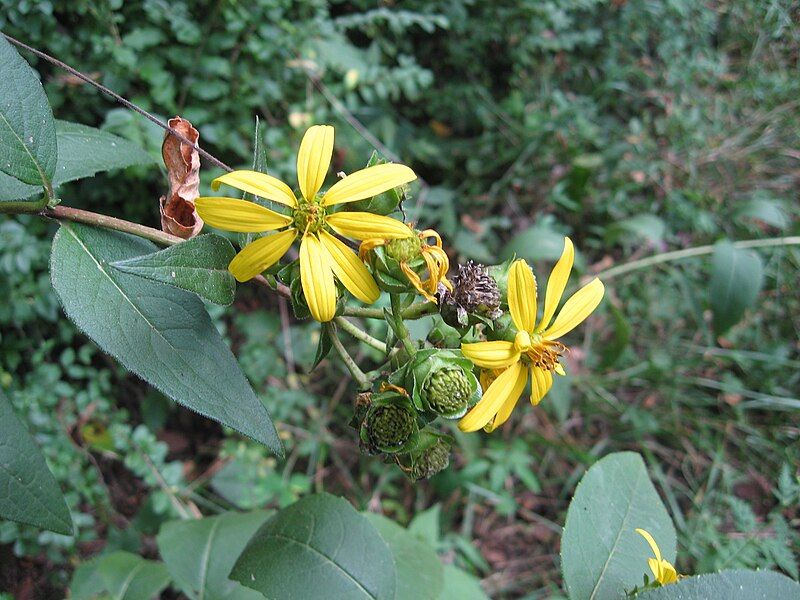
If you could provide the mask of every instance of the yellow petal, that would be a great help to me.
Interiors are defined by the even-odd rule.
[[[488,342],[468,343],[461,343],[461,350],[463,355],[472,361],[476,366],[487,369],[501,369],[519,361],[520,353],[516,348],[513,342],[501,341],[486,341]]]
[[[660,582],[663,584],[667,584],[674,583],[678,581],[678,575],[675,567],[666,560],[662,560],[661,565],[661,577]]]
[[[338,212],[327,216],[326,223],[339,234],[357,240],[364,240],[372,238],[391,239],[401,239],[413,236],[411,229],[405,224],[393,218],[364,212]]]
[[[534,407],[539,404],[544,396],[548,393],[552,386],[553,380],[552,373],[536,367],[531,367],[531,403]]]
[[[224,175],[213,180],[211,186],[214,191],[218,190],[221,184],[225,184],[248,193],[292,207],[296,207],[297,203],[294,194],[288,185],[276,178],[259,172],[247,170],[238,170]]]
[[[277,262],[287,251],[296,237],[296,232],[293,228],[257,239],[249,244],[236,255],[229,265],[229,270],[238,281],[242,282],[251,279]]]
[[[544,312],[540,323],[537,329],[542,330],[547,328],[559,304],[570,275],[574,260],[574,248],[573,244],[569,238],[565,236],[564,243],[564,248],[560,258],[554,267],[548,279],[545,298]]]
[[[363,263],[358,258],[352,250],[334,236],[325,231],[320,231],[320,242],[331,258],[331,266],[336,276],[349,291],[357,298],[363,302],[370,304],[376,301],[380,295],[380,291],[371,275]]]
[[[515,397],[519,397],[524,389],[527,379],[527,372],[520,363],[514,363],[496,378],[486,391],[480,401],[459,421],[458,426],[462,431],[469,432],[476,431],[486,426],[498,413],[506,402]]]
[[[577,326],[591,314],[599,304],[604,294],[604,284],[596,278],[579,290],[566,302],[551,326],[542,333],[543,337],[551,340],[563,336]]]
[[[648,558],[648,564],[654,576],[655,580],[661,582],[663,575],[661,567],[661,562],[654,558]]]
[[[306,302],[313,318],[318,321],[325,322],[332,320],[335,314],[337,295],[333,273],[327,252],[323,251],[321,243],[314,234],[303,236],[299,253],[301,277],[301,282]]]
[[[334,142],[334,128],[327,125],[309,127],[302,140],[297,157],[297,173],[299,185],[301,192],[306,199],[312,200],[322,186],[330,165]]]
[[[527,380],[527,376],[525,376],[522,381],[522,385],[516,393],[512,392],[503,403],[496,415],[483,429],[488,433],[490,433],[502,425],[508,420],[520,398]]]
[[[640,534],[647,542],[654,554],[659,564],[662,560],[662,556],[659,548],[655,540],[651,534],[647,531],[640,528],[635,529],[636,533]]]
[[[223,230],[235,232],[260,232],[274,230],[288,225],[292,222],[291,218],[249,201],[220,197],[198,197],[195,202],[198,214],[209,225]]]
[[[537,307],[536,290],[536,281],[531,269],[524,260],[517,260],[511,266],[508,278],[508,303],[513,322],[519,331],[533,332],[535,324]]]
[[[323,205],[328,206],[369,198],[393,188],[416,179],[416,174],[409,167],[399,164],[388,163],[373,166],[355,172],[342,179],[332,186],[323,196]]]

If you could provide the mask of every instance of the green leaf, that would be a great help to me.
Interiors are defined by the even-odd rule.
[[[484,592],[481,587],[478,579],[458,568],[452,565],[445,565],[443,570],[444,576],[444,580],[443,591],[437,600],[488,600],[488,596]]]
[[[564,247],[564,235],[557,232],[546,224],[539,223],[515,235],[505,246],[500,254],[501,261],[514,257],[523,258],[530,262],[542,260],[556,260],[560,257]]]
[[[157,537],[159,552],[177,587],[191,599],[240,600],[257,600],[265,598],[260,594],[228,579],[228,575],[237,559],[254,533],[269,518],[266,512],[248,513],[227,513],[219,516],[195,520],[169,522],[162,527]]]
[[[676,533],[671,520],[648,476],[644,462],[637,453],[621,452],[609,455],[595,463],[583,477],[576,490],[568,510],[561,548],[562,568],[567,591],[571,600],[616,600],[640,583],[644,574],[650,574],[647,559],[653,555],[644,538],[634,531],[637,527],[649,531],[659,545],[664,559],[673,562],[676,554]]]
[[[137,165],[156,164],[155,159],[133,142],[120,137],[92,127],[60,120],[55,123],[58,149],[58,157],[51,185],[54,189],[64,183],[92,176],[100,172]],[[30,198],[42,192],[40,187],[26,184],[11,177],[0,174],[0,200],[12,200]]]
[[[724,240],[716,243],[712,260],[712,272],[710,288],[714,332],[718,335],[722,334],[741,320],[746,309],[754,305],[763,284],[763,265],[760,257],[755,252],[735,248],[730,241]]]
[[[249,385],[234,357],[214,326],[199,299],[187,292],[110,268],[109,263],[153,252],[156,247],[152,243],[133,236],[80,224],[63,223],[53,242],[51,257],[51,274],[53,285],[67,316],[106,352],[116,358],[127,368],[177,402],[203,415],[216,420],[266,445],[279,456],[283,456],[283,449],[269,414]]]
[[[58,120],[56,126],[58,145],[58,160],[53,179],[54,187],[77,179],[89,177],[100,172],[137,165],[156,164],[156,160],[137,145],[130,141],[99,129],[75,123]]]
[[[687,578],[675,583],[641,593],[636,596],[636,600],[800,600],[800,584],[783,575],[770,571],[729,570],[711,574],[706,574]]]
[[[136,555],[122,551],[117,551],[86,562],[76,569],[70,585],[70,600],[105,600],[109,598],[116,600],[150,600],[157,597],[171,581],[166,568],[162,563],[146,560]]]
[[[264,524],[251,540],[234,567],[230,577],[270,598],[286,600],[316,598],[334,598],[341,600],[370,598],[383,600],[394,597],[396,581],[391,551],[375,528],[344,499],[325,494],[319,494],[306,497],[278,513]]]
[[[56,167],[57,149],[55,126],[51,108],[37,74],[4,37],[0,35],[0,129],[0,170],[25,183],[40,187],[49,187]]]
[[[66,535],[73,535],[73,528],[70,513],[55,479],[50,472],[41,453],[25,427],[15,414],[10,402],[0,389],[0,518],[33,525]]]
[[[388,545],[394,557],[396,581],[395,599],[437,600],[443,588],[443,569],[438,557],[432,548],[402,527],[382,515],[365,512],[364,515],[378,531]]]
[[[322,327],[320,330],[320,336],[316,350],[314,360],[310,370],[314,370],[328,355],[333,347],[333,343],[330,331],[328,327]]]
[[[123,272],[174,286],[194,293],[216,304],[229,305],[234,299],[236,284],[232,275],[227,269],[236,252],[229,240],[215,234],[205,234],[151,254],[112,263],[111,266]]]
[[[441,535],[440,526],[441,505],[437,504],[432,507],[416,514],[409,524],[408,531],[420,539],[424,541],[433,548],[436,548],[440,542]]]

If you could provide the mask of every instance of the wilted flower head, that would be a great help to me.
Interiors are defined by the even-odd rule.
[[[467,327],[470,323],[470,314],[492,320],[497,318],[503,313],[500,309],[500,292],[496,280],[490,275],[487,267],[469,261],[464,265],[459,265],[457,273],[451,278],[452,290],[443,285],[439,286],[440,311],[445,322],[455,327]]]

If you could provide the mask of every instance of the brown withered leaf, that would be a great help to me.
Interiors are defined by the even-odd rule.
[[[199,195],[199,176],[200,162],[199,153],[193,148],[167,132],[162,147],[162,156],[168,172],[169,186],[169,194],[160,198],[160,209],[162,230],[187,240],[199,234],[203,226],[203,221],[197,213],[194,202]],[[169,126],[197,145],[199,138],[199,133],[188,120],[176,116],[168,122]]]

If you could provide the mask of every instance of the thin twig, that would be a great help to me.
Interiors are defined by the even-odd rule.
[[[385,343],[371,336],[360,328],[343,317],[339,316],[334,319],[337,326],[344,331],[360,341],[384,353],[387,353],[387,347]]]
[[[597,277],[605,281],[640,269],[659,264],[713,253],[715,246],[711,245],[706,245],[664,253],[616,266],[597,273]],[[792,236],[778,238],[762,239],[733,242],[733,246],[738,249],[796,245],[800,245],[800,236]]]
[[[229,172],[234,169],[201,148],[179,132],[150,113],[129,101],[105,86],[95,81],[88,76],[61,61],[6,34],[2,34],[9,42],[28,51],[66,71],[94,87],[114,99],[125,107],[138,113],[165,130],[175,137],[195,150],[215,165]]]

